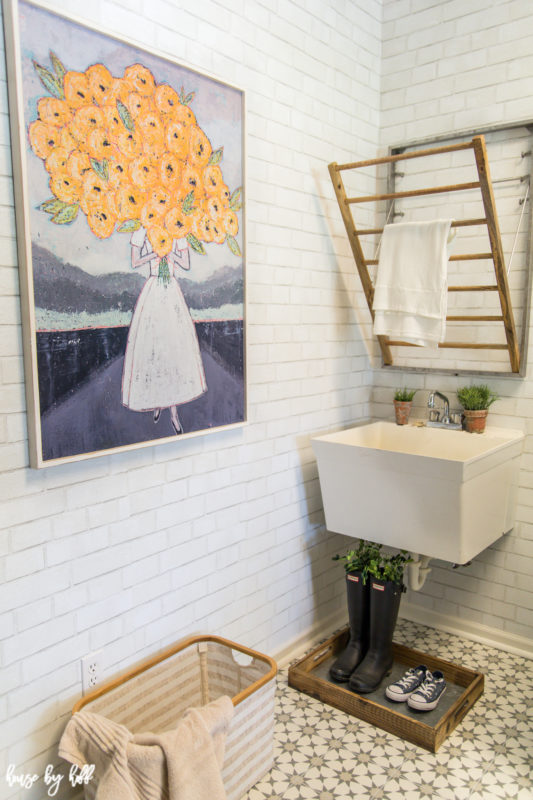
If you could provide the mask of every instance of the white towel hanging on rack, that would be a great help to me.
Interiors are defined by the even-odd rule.
[[[425,222],[405,222],[386,225],[384,229],[376,278],[373,305],[375,334],[424,346],[436,346],[445,338],[447,301],[448,246],[456,233],[451,228],[452,219],[439,219]]]

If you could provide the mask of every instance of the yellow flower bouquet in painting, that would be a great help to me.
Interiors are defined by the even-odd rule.
[[[241,255],[236,236],[239,229],[238,212],[242,205],[242,187],[230,191],[224,180],[220,165],[224,148],[213,150],[210,140],[198,124],[190,105],[195,93],[176,92],[169,84],[157,84],[150,70],[138,63],[127,67],[122,78],[113,77],[104,64],[93,64],[83,72],[67,71],[55,54],[50,52],[52,71],[34,62],[34,67],[50,96],[42,96],[37,103],[38,117],[29,124],[28,135],[33,152],[42,159],[48,174],[52,196],[40,205],[54,224],[72,224],[81,209],[92,232],[100,239],[108,238],[115,232],[130,233],[143,226],[154,252],[162,259],[171,252],[173,240],[184,238],[197,253],[205,254],[203,243],[226,243],[235,255]]]

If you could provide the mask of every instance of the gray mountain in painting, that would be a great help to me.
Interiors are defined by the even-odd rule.
[[[91,314],[113,310],[132,311],[145,281],[144,277],[137,273],[118,272],[94,276],[78,267],[59,259],[47,249],[34,243],[32,249],[35,305],[40,308],[67,313],[87,312]],[[225,266],[218,270],[207,280],[199,284],[187,278],[180,278],[179,282],[188,306],[197,309],[218,307],[225,304],[243,303],[243,281],[242,268]]]
[[[143,277],[136,273],[114,273],[98,276],[94,276],[69,263],[65,263],[48,250],[39,245],[32,244],[34,290],[34,298],[36,307],[68,313],[77,313],[83,311],[90,313],[96,313],[113,309],[128,311],[133,308],[144,282]]]
[[[216,308],[226,304],[234,305],[243,303],[244,299],[242,266],[234,267],[224,266],[218,270],[208,279],[200,284],[185,277],[179,277],[179,283],[188,306],[195,309]]]

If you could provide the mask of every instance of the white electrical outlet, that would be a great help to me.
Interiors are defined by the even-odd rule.
[[[81,661],[82,685],[83,695],[94,689],[101,679],[102,663],[102,649],[85,656]]]

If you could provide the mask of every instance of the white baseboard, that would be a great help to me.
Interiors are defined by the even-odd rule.
[[[446,615],[411,604],[402,599],[399,617],[440,630],[533,660],[533,640],[456,617]],[[285,667],[293,660],[304,655],[304,653],[321,640],[327,638],[336,630],[347,625],[347,610],[342,609],[312,625],[290,643],[281,648],[272,655],[280,667]]]
[[[446,615],[411,604],[402,599],[399,617],[481,643],[513,654],[522,656],[533,660],[533,640],[474,622],[457,617]]]

